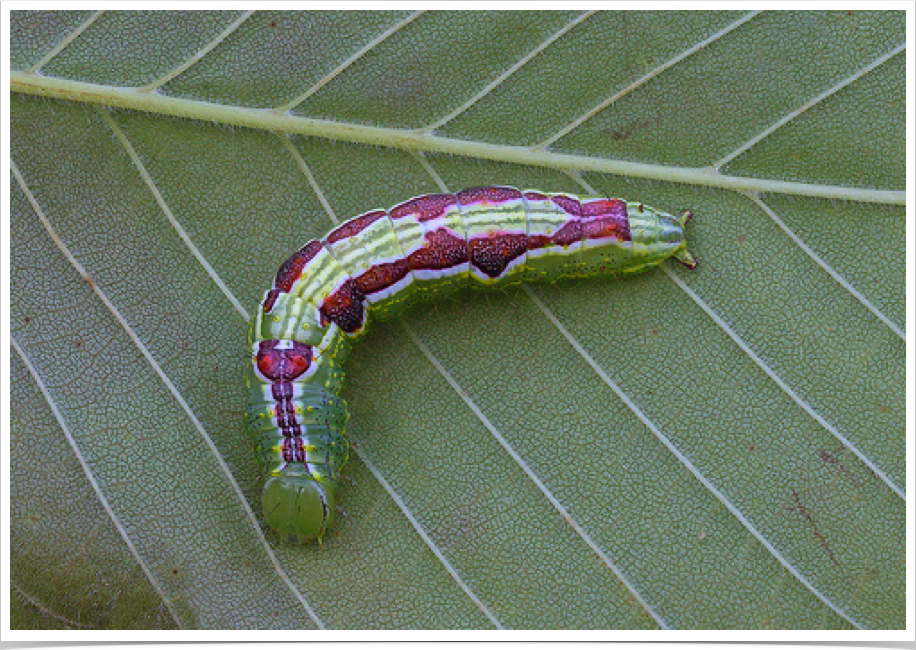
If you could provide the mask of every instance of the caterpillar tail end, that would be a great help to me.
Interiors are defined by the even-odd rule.
[[[270,527],[280,535],[295,537],[297,541],[305,542],[321,538],[333,523],[335,507],[334,485],[326,482],[319,482],[307,477],[289,477],[281,476],[271,478],[265,483],[262,495],[263,512]]]
[[[684,247],[674,253],[672,256],[675,260],[692,270],[698,267],[698,262],[692,254],[686,250],[686,241]],[[693,218],[694,214],[689,210],[683,210],[678,216],[678,220],[682,228],[686,227],[687,223]]]
[[[692,270],[698,267],[698,262],[694,256],[685,249],[673,253],[672,258]]]

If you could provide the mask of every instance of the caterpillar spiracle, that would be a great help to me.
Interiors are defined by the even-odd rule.
[[[349,456],[344,430],[349,413],[339,394],[343,377],[341,366],[352,344],[365,334],[369,320],[398,316],[419,300],[434,300],[464,287],[483,288],[522,282],[550,282],[567,277],[624,275],[646,270],[671,257],[692,269],[698,263],[687,250],[684,228],[691,215],[688,210],[676,216],[624,199],[588,198],[501,186],[489,186],[412,198],[387,210],[372,210],[342,223],[323,238],[310,241],[282,264],[250,325],[251,361],[247,378],[250,394],[248,421],[265,479],[261,501],[267,523],[280,534],[306,540],[323,537],[333,522],[340,470]]]

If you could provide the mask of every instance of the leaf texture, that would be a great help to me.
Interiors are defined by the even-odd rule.
[[[20,628],[565,628],[898,629],[905,626],[904,12],[13,12],[11,19],[12,541],[13,625]],[[578,281],[479,294],[421,308],[399,321],[377,326],[347,365],[348,434],[355,449],[339,499],[343,518],[321,545],[291,546],[262,529],[257,468],[244,424],[247,321],[280,263],[305,242],[350,216],[419,194],[486,184],[634,198],[668,211],[693,210],[688,239],[702,266],[694,272],[672,265],[623,281]],[[636,171],[614,175],[563,161],[567,154]],[[307,126],[309,135],[270,127],[277,114]],[[436,148],[451,141],[473,144],[473,157]],[[188,116],[156,108],[161,98],[181,100]],[[237,109],[247,126],[216,116],[214,106]],[[532,156],[527,165],[509,160],[506,144]],[[740,180],[731,190],[716,183],[726,175]]]

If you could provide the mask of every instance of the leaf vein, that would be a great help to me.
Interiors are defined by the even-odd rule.
[[[822,416],[797,393],[739,337],[737,333],[719,316],[679,277],[669,269],[663,267],[662,271],[702,309],[768,377],[806,413],[857,457],[864,464],[901,499],[905,500],[905,492],[894,483],[886,474],[845,436]]]
[[[95,11],[82,23],[72,31],[36,62],[28,68],[28,72],[36,72],[48,63],[96,21],[99,17],[105,13],[104,11]]]
[[[739,147],[713,164],[712,168],[718,171],[722,167],[749,150],[770,135],[811,108],[830,97],[905,50],[906,45],[903,43],[873,61],[863,68],[857,71],[804,103],[794,110],[785,115]]]
[[[656,612],[648,602],[612,560],[562,504],[482,411],[419,337],[408,323],[402,321],[402,326],[410,339],[435,368],[504,449],[523,472],[532,482],[565,521],[613,573],[653,619],[664,629],[671,628],[661,615]]]
[[[881,190],[722,175],[708,168],[687,168],[560,153],[523,147],[441,137],[398,129],[317,119],[278,113],[272,110],[228,106],[167,96],[156,93],[53,78],[13,70],[10,74],[11,91],[28,94],[143,111],[257,129],[301,134],[336,140],[408,150],[418,150],[563,170],[587,171],[734,190],[755,191],[898,205],[906,205],[905,191]]]
[[[622,89],[596,105],[549,137],[532,148],[538,150],[545,149],[580,126],[606,108],[621,98],[640,87],[663,72],[706,47],[755,17],[761,11],[751,11],[732,23],[683,51],[632,82]]]
[[[130,552],[133,556],[152,587],[168,610],[170,615],[180,629],[184,626],[171,600],[132,540],[127,530],[111,506],[93,472],[83,455],[68,425],[55,400],[34,366],[18,342],[16,336],[10,333],[10,344],[24,363],[60,427],[65,439],[71,448],[101,506],[110,519]],[[18,170],[14,170],[14,175],[18,176]]]
[[[905,343],[906,339],[905,331],[899,327],[863,294],[845,280],[839,272],[834,269],[785,224],[771,208],[756,195],[750,194],[749,198],[759,206],[786,234],[796,245],[835,280],[839,284],[894,333]]]
[[[11,579],[10,584],[11,590],[16,592],[24,600],[37,609],[44,615],[54,619],[62,623],[67,626],[74,627],[81,629],[98,629],[97,627],[67,618],[53,611],[46,605],[36,597],[32,595],[19,586],[16,581]]]
[[[785,382],[738,336],[736,332],[679,277],[667,268],[662,266],[662,271],[703,310],[770,379],[804,411],[848,449],[897,495],[905,501],[905,492],[900,488],[873,462],[846,437],[823,417]],[[770,215],[777,224],[801,247],[819,263],[820,258],[789,230],[768,207],[754,195],[750,195],[751,199]],[[831,273],[832,276],[858,298],[861,295],[837,274]],[[581,177],[576,180],[591,193],[596,194],[595,190]],[[825,263],[821,265],[830,273],[832,269]],[[865,298],[861,297],[867,308],[870,304]]]
[[[752,523],[709,479],[704,476],[688,457],[679,450],[673,443],[626,394],[549,309],[526,284],[521,286],[529,297],[595,372],[617,395],[621,400],[656,437],[696,478],[770,553],[780,564],[814,595],[837,614],[859,629],[863,628],[845,610],[837,605],[825,594],[820,591],[797,569],[782,555],[776,547],[763,536]]]
[[[337,66],[321,79],[304,92],[281,106],[277,106],[273,110],[280,113],[286,113],[292,110],[329,83],[357,61],[362,58],[374,48],[414,21],[426,11],[420,10],[410,14],[400,21],[371,40]]]
[[[406,321],[401,321],[405,331],[413,342],[499,443],[569,525],[605,564],[652,618],[665,630],[671,627],[650,605],[613,561],[572,516],[535,473],[521,456],[509,443],[441,363],[432,353]],[[444,193],[450,191],[442,178],[422,155],[417,154],[416,158]]]
[[[440,128],[470,108],[478,102],[553,43],[558,40],[582,22],[597,12],[592,10],[583,13],[569,22],[563,27],[550,36],[486,85],[482,89],[463,104],[441,118],[416,130],[425,133]]]
[[[281,580],[290,590],[319,628],[324,630],[324,624],[303,595],[293,583],[271,548],[241,489],[208,433],[189,405],[138,335],[110,299],[91,278],[84,267],[75,257],[57,233],[29,189],[16,164],[11,159],[10,164],[12,171],[33,209],[53,242],[81,277],[85,279],[99,299],[111,313],[148,363],[150,367],[161,380],[202,438],[236,496],[243,511],[250,523],[271,564]]]
[[[216,271],[193,242],[172,211],[161,194],[155,182],[143,163],[134,147],[120,127],[105,109],[98,107],[98,111],[124,148],[143,181],[147,186],[169,223],[190,252],[200,264],[216,285],[245,320],[249,320],[250,316]]]
[[[140,87],[140,90],[151,91],[159,88],[184,72],[197,63],[219,45],[223,42],[245,22],[255,12],[250,10],[244,12],[230,24],[219,34],[207,44],[201,48],[193,55],[170,71],[155,80],[144,86]]]
[[[411,525],[441,563],[449,574],[468,597],[493,624],[496,628],[501,630],[505,628],[487,606],[471,589],[455,569],[410,510],[405,502],[384,477],[374,464],[360,449],[356,448],[356,453],[378,482],[389,495]]]

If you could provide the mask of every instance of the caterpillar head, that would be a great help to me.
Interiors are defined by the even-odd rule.
[[[303,542],[322,537],[333,523],[335,506],[334,483],[322,482],[303,476],[293,477],[281,476],[271,478],[265,483],[262,495],[263,511],[270,527],[282,535],[293,536]]]

